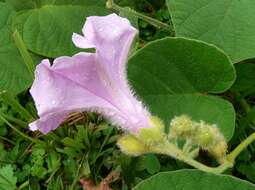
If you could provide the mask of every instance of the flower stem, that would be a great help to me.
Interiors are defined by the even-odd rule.
[[[227,156],[227,160],[233,163],[238,155],[249,145],[254,141],[255,141],[255,132],[253,133],[248,137],[240,144]]]
[[[137,12],[134,10],[129,8],[129,9],[121,7],[116,4],[115,4],[113,0],[108,0],[106,3],[106,7],[110,9],[113,9],[117,11],[125,13],[125,14],[134,16],[147,22],[157,28],[164,29],[164,30],[172,32],[172,30],[171,26],[167,24],[155,19],[150,17]]]
[[[217,167],[210,167],[203,164],[191,158],[172,144],[171,143],[167,143],[162,146],[154,147],[153,146],[152,151],[156,153],[168,155],[174,158],[182,161],[202,171],[217,174],[223,173],[226,169],[231,168],[233,165],[233,163],[227,160],[223,163]]]
[[[192,158],[196,158],[199,154],[199,148],[195,148],[195,149],[188,153],[189,157]]]
[[[174,158],[182,161],[200,170],[216,174],[219,174],[223,172],[227,169],[233,167],[236,157],[249,145],[254,141],[255,141],[255,132],[254,132],[240,144],[229,154],[226,157],[222,163],[222,164],[216,167],[209,167],[193,159],[194,157],[178,148],[173,144],[168,142],[166,142],[163,144],[156,146],[151,147],[151,151],[156,153],[163,154],[170,156]]]
[[[192,148],[193,145],[191,141],[190,140],[186,140],[186,141],[182,149],[184,153],[189,153]]]

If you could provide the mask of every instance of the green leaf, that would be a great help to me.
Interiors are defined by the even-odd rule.
[[[33,176],[35,176],[39,178],[40,179],[41,179],[47,174],[47,170],[44,166],[44,160],[46,152],[45,151],[43,148],[38,148],[34,146],[32,152],[31,159],[32,157],[31,163],[32,161],[31,174]]]
[[[233,89],[237,91],[241,91],[241,92],[245,91],[249,91],[253,89],[254,89],[255,85],[255,64],[251,63],[239,63],[235,65],[235,66],[237,73],[237,79],[232,88]]]
[[[51,154],[50,152],[46,160],[48,168],[48,172],[53,172],[59,168],[61,164],[60,162],[60,158],[59,154],[55,152],[51,152]]]
[[[56,57],[64,55],[72,55],[80,51],[80,50],[76,48],[72,42],[72,36],[73,32],[80,33],[84,23],[87,16],[94,15],[104,15],[108,12],[104,8],[97,6],[88,6],[84,7],[80,6],[70,5],[57,6],[53,5],[46,5],[41,8],[27,11],[20,14],[15,18],[14,23],[14,28],[18,28],[25,43],[28,49],[37,54],[42,55],[48,57]]]
[[[98,1],[92,0],[6,0],[6,3],[10,4],[16,10],[36,9],[46,5],[75,5],[90,6],[94,5],[95,6],[105,6],[105,1],[103,0],[96,0]]]
[[[168,7],[172,17],[177,36],[182,36],[197,39],[214,44],[223,49],[231,58],[233,62],[238,62],[242,60],[255,57],[255,16],[254,12],[255,8],[255,0],[247,0],[243,1],[237,0],[198,0],[194,1],[188,0],[167,0]]]
[[[54,5],[52,4],[59,5],[75,5],[92,6],[104,6],[105,8],[105,0],[95,0],[97,1],[93,0],[39,0],[43,3],[40,4],[48,4],[48,5],[50,4]]]
[[[199,189],[206,190],[213,190],[211,189],[220,190],[254,190],[255,186],[250,183],[231,176],[225,175],[217,175],[203,172],[195,170],[178,170],[180,171],[164,172],[155,175],[148,179],[143,181],[134,188],[134,190],[156,190],[154,189],[161,190],[195,190]]]
[[[161,167],[160,163],[157,157],[153,154],[147,154],[149,155],[145,155],[144,158],[144,165],[146,169],[150,174],[154,174],[160,171],[160,167]]]
[[[138,95],[143,99],[153,113],[163,119],[168,126],[170,120],[175,116],[183,114],[189,114],[195,121],[203,120],[209,123],[217,124],[227,139],[231,138],[233,134],[235,123],[235,113],[232,105],[228,102],[218,97],[205,94],[212,92],[224,92],[232,85],[235,78],[235,71],[233,66],[228,58],[224,53],[214,46],[195,40],[190,40],[183,38],[164,38],[166,39],[156,41],[149,44],[139,51],[130,59],[128,72],[130,81]]]
[[[1,41],[0,48],[0,68],[1,66],[0,73],[0,91],[6,90],[15,95],[29,87],[32,81],[28,71],[20,55],[18,50],[15,46],[12,38],[11,25],[12,18],[15,13],[9,5],[0,2],[0,43]]]
[[[18,10],[23,10],[32,8],[36,8],[36,2],[33,0],[5,0],[6,3],[12,6],[15,10],[20,11]]]
[[[16,189],[16,185],[17,179],[14,175],[13,169],[11,165],[7,165],[1,168],[0,169],[0,190],[14,190]]]

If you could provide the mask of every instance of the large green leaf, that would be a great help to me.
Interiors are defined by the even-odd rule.
[[[134,188],[134,190],[199,190],[197,189],[204,190],[255,190],[255,186],[248,182],[231,176],[225,175],[218,175],[207,173],[195,170],[181,170],[177,171],[165,172],[155,175],[148,179],[143,181]]]
[[[12,18],[15,13],[10,6],[4,3],[0,3],[0,59],[0,91],[7,90],[13,94],[16,94],[26,89],[30,84],[32,80],[26,67],[20,55],[18,50],[15,46],[12,37],[11,26],[11,22]]]
[[[104,8],[96,6],[85,6],[87,7],[72,5],[66,5],[58,6],[52,5],[48,5],[41,8],[27,11],[19,15],[15,18],[15,22],[14,27],[18,28],[22,35],[23,39],[29,50],[35,53],[48,57],[56,57],[64,55],[72,55],[79,51],[73,44],[71,39],[74,31],[80,33],[83,25],[87,16],[94,15],[103,15],[108,14]]]
[[[94,5],[95,6],[105,6],[105,0],[6,0],[6,2],[12,6],[17,10],[32,9],[39,8],[46,5],[75,5],[90,6]]]
[[[197,121],[202,120],[206,121],[210,123],[215,123],[220,128],[227,139],[231,138],[233,134],[235,121],[235,113],[232,105],[228,102],[218,97],[205,95],[210,92],[223,92],[229,88],[233,83],[235,79],[235,71],[233,66],[228,58],[224,53],[214,46],[195,40],[190,40],[183,38],[164,38],[166,39],[156,41],[149,44],[139,51],[130,59],[128,72],[130,80],[137,93],[145,102],[149,107],[152,112],[162,118],[168,126],[170,120],[175,116],[183,114],[187,114]]]
[[[245,59],[255,57],[255,0],[197,0],[193,1],[189,0],[166,0],[171,13],[177,36],[183,36],[201,40],[214,44],[223,49],[231,58],[235,63]]]

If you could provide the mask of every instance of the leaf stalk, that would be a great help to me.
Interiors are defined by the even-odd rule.
[[[157,28],[162,29],[168,31],[172,33],[173,31],[170,25],[169,25],[151,17],[145,15],[137,12],[134,10],[130,8],[125,8],[121,7],[116,4],[115,4],[113,0],[108,0],[106,3],[106,7],[110,9],[116,10],[116,11],[124,13],[128,15],[134,16],[145,21],[146,22]]]

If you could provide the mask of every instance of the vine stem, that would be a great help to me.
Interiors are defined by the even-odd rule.
[[[164,29],[164,30],[172,32],[173,31],[170,25],[169,25],[158,20],[142,14],[137,12],[132,9],[128,8],[124,8],[119,6],[116,4],[115,4],[113,0],[107,0],[106,5],[107,8],[116,10],[116,11],[125,13],[125,14],[134,16],[143,20],[154,26],[154,27]]]
[[[231,162],[234,162],[237,156],[249,145],[254,141],[255,141],[255,132],[253,133],[248,137],[240,144],[227,156],[227,160]]]
[[[182,161],[200,170],[211,173],[218,174],[222,173],[229,168],[233,167],[236,157],[249,145],[254,141],[255,141],[255,132],[254,132],[240,144],[229,154],[228,154],[224,160],[219,166],[215,167],[210,167],[203,164],[193,159],[193,157],[188,153],[184,152],[177,147],[173,144],[166,141],[164,144],[154,146],[150,147],[150,151],[154,152],[155,153],[164,154],[170,156],[174,158]]]
[[[151,150],[152,151],[156,153],[163,154],[170,156],[174,158],[182,161],[202,171],[217,174],[223,173],[226,169],[231,168],[233,165],[233,163],[227,160],[225,160],[222,164],[217,167],[210,167],[203,164],[197,161],[190,157],[171,143],[166,142],[165,144],[160,146],[152,147]]]

